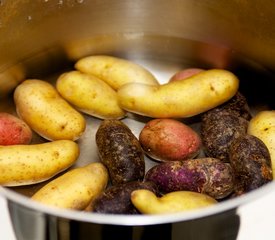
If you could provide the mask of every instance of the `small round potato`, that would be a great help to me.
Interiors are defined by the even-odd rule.
[[[31,142],[32,138],[32,131],[28,125],[23,121],[17,117],[13,115],[8,113],[4,112],[0,113],[0,145],[11,145],[24,144],[28,144]]]
[[[170,78],[169,82],[181,80],[188,78],[192,76],[201,72],[205,71],[205,70],[198,68],[189,68],[182,70],[176,73]]]
[[[149,156],[159,161],[178,161],[192,158],[196,156],[200,152],[201,146],[201,140],[198,134],[190,127],[186,125],[179,121],[171,119],[155,119],[148,122],[144,127],[140,133],[139,138],[142,147],[147,154]]]
[[[134,205],[141,213],[148,214],[163,214],[172,213],[197,209],[210,206],[216,204],[217,202],[215,199],[207,195],[195,192],[185,191],[181,191],[171,192],[163,196],[158,198],[154,193],[148,190],[144,189],[139,189],[141,190],[136,190],[132,192],[131,196],[131,200]]]
[[[16,87],[14,94],[14,99],[18,116],[26,122],[33,130],[46,139],[51,140],[77,140],[82,135],[85,130],[86,124],[84,116],[76,110],[58,94],[57,90],[49,83],[41,80],[32,79],[30,80],[26,80]]]

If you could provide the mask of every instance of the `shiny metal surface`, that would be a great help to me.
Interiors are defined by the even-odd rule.
[[[54,81],[59,73],[71,69],[73,61],[91,54],[106,54],[125,57],[143,65],[153,72],[161,82],[166,82],[171,75],[184,67],[225,68],[234,71],[241,79],[241,90],[245,92],[255,112],[261,109],[274,108],[273,92],[275,81],[273,74],[275,69],[275,6],[272,0],[267,0],[264,4],[258,1],[231,0],[207,0],[203,1],[181,0],[130,0],[40,0],[36,1],[26,0],[0,0],[0,36],[5,36],[0,38],[0,96],[1,100],[0,111],[15,112],[12,100],[12,89],[25,78],[39,78]],[[275,184],[272,183],[245,196],[223,202],[212,208],[167,216],[114,216],[53,209],[31,202],[26,196],[32,195],[41,185],[8,189],[0,187],[0,193],[8,199],[10,212],[18,239],[85,239],[83,229],[95,235],[94,239],[108,239],[106,233],[114,232],[123,239],[148,239],[154,231],[160,235],[159,239],[182,239],[182,229],[187,233],[186,239],[235,239],[239,221],[236,209],[260,197],[268,191],[275,191]],[[82,153],[76,166],[92,161],[97,161],[98,157],[93,139],[99,120],[87,116],[88,127],[84,135],[79,141]],[[130,125],[136,135],[147,119],[133,115],[123,120]],[[232,230],[223,229],[223,221],[232,221]],[[196,119],[187,120],[194,128],[198,127]],[[153,161],[146,161],[147,169],[154,165]],[[206,233],[199,238],[197,227]],[[36,136],[32,142],[45,141]]]
[[[228,52],[236,52],[251,60],[263,65],[272,70],[275,66],[273,57],[275,50],[274,42],[275,34],[274,17],[275,9],[272,1],[268,0],[263,4],[258,1],[251,2],[242,0],[222,1],[208,0],[203,1],[181,0],[166,1],[162,0],[119,1],[103,0],[40,0],[36,1],[26,0],[17,0],[11,1],[1,0],[0,11],[0,35],[5,37],[1,38],[0,45],[1,54],[0,59],[0,76],[1,92],[12,89],[22,78],[39,73],[44,73],[68,57],[73,60],[85,55],[98,52],[109,52],[115,54],[127,51],[127,54],[137,53],[142,55],[146,52],[160,53],[163,57],[167,51],[168,57],[174,53],[183,57],[187,54],[192,54],[196,60],[200,60],[213,64],[217,64],[222,67],[227,65]],[[149,36],[166,38],[165,45],[156,45],[148,40],[143,41],[144,36]],[[187,48],[174,46],[175,39],[188,41],[182,44]],[[204,44],[195,44],[198,43],[214,44],[214,49]]]

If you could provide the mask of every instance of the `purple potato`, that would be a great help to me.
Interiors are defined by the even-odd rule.
[[[147,181],[151,181],[155,183],[158,187],[160,192],[165,193],[176,191],[192,191],[206,194],[216,199],[221,199],[226,197],[233,192],[234,186],[234,178],[233,171],[229,163],[225,163],[218,159],[212,158],[200,158],[196,159],[192,159],[183,161],[165,162],[160,164],[153,167],[146,173],[145,178]]]
[[[93,212],[103,213],[118,214],[137,214],[138,212],[134,206],[131,201],[131,193],[135,190],[142,189],[146,189],[151,191],[158,195],[157,186],[152,182],[144,182],[134,181],[110,187],[107,189],[100,195],[96,198],[93,204]]]
[[[249,122],[245,119],[237,116],[228,111],[222,109],[216,108],[202,115],[201,132],[201,137],[203,145],[204,152],[208,157],[217,158],[225,162],[229,162],[229,150],[230,146],[233,141],[241,136],[246,134]]]
[[[235,140],[231,145],[229,154],[230,158],[230,163],[232,167],[236,177],[237,182],[236,189],[236,195],[240,195],[246,192],[256,189],[265,184],[273,180],[270,154],[264,143],[258,138],[254,136],[247,134]]]
[[[109,172],[111,182],[114,185],[122,184],[127,182],[139,180],[143,180],[145,172],[145,167],[144,154],[140,144],[138,140],[128,127],[124,123],[119,120],[103,120],[96,133],[96,142],[98,149],[99,155],[102,162],[107,168]]]
[[[252,117],[249,106],[245,97],[239,92],[237,92],[232,98],[223,104],[214,108],[213,109],[208,111],[207,114],[211,114],[213,110],[218,109],[221,111],[225,111],[236,116],[237,117],[241,117],[249,121]]]

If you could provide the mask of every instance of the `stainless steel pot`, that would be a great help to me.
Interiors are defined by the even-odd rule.
[[[36,78],[52,80],[61,72],[71,68],[74,61],[84,56],[92,54],[106,54],[124,57],[143,64],[155,74],[161,82],[165,82],[176,71],[188,66],[210,68],[226,68],[236,73],[241,78],[241,90],[245,92],[255,111],[274,107],[272,100],[272,89],[275,83],[274,75],[275,65],[275,6],[272,0],[263,1],[227,0],[211,0],[198,1],[186,0],[134,0],[130,1],[124,0],[16,0],[12,1],[0,0],[0,81],[1,111],[13,112],[12,91],[24,78]],[[31,201],[27,198],[38,188],[37,186],[21,187],[11,189],[0,187],[0,192],[8,201],[8,205],[16,236],[19,240],[92,239],[157,239],[236,239],[240,223],[239,208],[256,200],[271,191],[275,191],[275,184],[271,183],[242,197],[224,201],[213,207],[197,211],[161,216],[130,216],[91,214],[92,213],[53,209]],[[97,161],[98,159],[92,138],[99,120],[87,117],[88,128],[83,139],[79,141],[81,148],[81,156],[76,166],[82,165],[87,161]],[[137,117],[124,119],[137,133],[142,125]],[[146,165],[147,169],[154,164],[147,160]],[[37,136],[34,141],[42,141]]]

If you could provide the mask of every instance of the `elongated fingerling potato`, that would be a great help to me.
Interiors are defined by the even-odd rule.
[[[106,188],[108,181],[108,174],[107,170],[102,163],[95,163],[90,164],[83,167],[76,168],[69,171],[57,178],[53,180],[47,184],[35,193],[32,197],[32,199],[41,203],[61,208],[80,210],[84,209]]]
[[[63,171],[75,163],[79,155],[79,148],[77,144],[70,140],[59,140],[56,141],[32,145],[20,145],[0,146],[0,185],[7,186],[13,186],[26,185],[41,182],[47,180],[62,171]]]
[[[33,80],[26,80],[16,87],[14,94],[14,99],[18,115],[37,133],[46,139],[51,140],[76,140],[82,135],[85,130],[86,125],[85,118],[58,94],[57,90],[49,83],[45,81],[32,79]]]
[[[217,69],[212,69],[197,74],[183,80],[173,81],[163,85],[157,86],[148,85],[140,83],[130,83],[123,86],[118,90],[118,97],[121,107],[128,111],[147,116],[157,118],[177,118],[190,117],[199,114],[215,107],[225,102],[235,95],[239,86],[239,81],[237,77],[229,71]]]
[[[109,56],[99,55],[97,56],[89,56],[81,59],[76,62],[75,67],[79,71],[93,75],[103,80],[114,89],[116,90],[126,83],[133,82],[138,82],[151,85],[158,85],[158,82],[154,76],[146,69],[140,65],[125,59]]]
[[[270,154],[271,160],[272,165],[273,179],[275,179],[275,110],[268,110],[266,111],[262,111],[256,114],[250,121],[248,127],[248,133],[257,137],[262,140],[268,149]]]
[[[138,140],[132,132],[130,128],[121,121],[119,120],[104,120],[99,127],[96,133],[96,142],[98,149],[99,155],[102,162],[107,168],[109,172],[111,181],[113,185],[123,184],[124,183],[137,180],[143,180],[145,172],[145,164],[143,151]]]
[[[190,210],[197,209],[213,205],[217,203],[215,199],[207,195],[195,192],[185,191],[181,191],[171,192],[166,194],[161,197],[157,197],[154,193],[148,190],[144,189],[139,189],[141,190],[136,190],[132,192],[131,196],[131,200],[133,204],[141,213],[146,214],[160,214],[171,213]]]
[[[93,116],[103,119],[110,119],[108,118],[119,119],[125,117],[125,111],[119,106],[116,91],[110,87],[110,86],[100,79],[94,76],[82,73],[78,71],[72,71],[63,74],[57,79],[56,87],[61,96],[65,99],[80,111]]]

